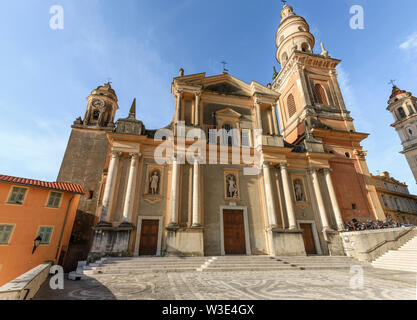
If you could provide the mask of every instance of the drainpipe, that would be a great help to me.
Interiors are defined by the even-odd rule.
[[[58,256],[61,250],[61,244],[64,232],[65,229],[68,216],[70,207],[72,202],[74,198],[74,193],[69,201],[66,211],[65,217],[64,219],[64,223],[61,231],[60,238],[58,243],[58,247],[57,252],[55,259],[55,263],[57,263],[59,258]]]

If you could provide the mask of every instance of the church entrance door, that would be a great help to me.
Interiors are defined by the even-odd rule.
[[[314,238],[313,233],[312,224],[306,223],[300,223],[300,227],[302,230],[302,234],[304,241],[306,253],[309,255],[312,255],[317,254],[317,250],[316,250]]]
[[[226,255],[245,255],[246,253],[245,231],[244,224],[244,218],[242,210],[223,210],[224,238],[224,247]]]
[[[159,220],[142,220],[140,239],[139,254],[141,256],[153,256],[157,254],[158,235],[159,227]]]

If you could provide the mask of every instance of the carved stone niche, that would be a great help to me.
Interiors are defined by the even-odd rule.
[[[160,200],[164,197],[164,171],[165,167],[160,165],[152,164],[148,164],[146,170],[145,189],[144,187],[145,192],[144,197],[146,201],[154,202]]]
[[[224,169],[224,190],[225,192],[224,197],[226,201],[240,201],[240,196],[239,175],[239,170],[228,169]]]
[[[308,199],[305,186],[304,183],[304,176],[293,176],[292,179],[293,192],[295,201],[297,206],[304,207],[308,206]]]

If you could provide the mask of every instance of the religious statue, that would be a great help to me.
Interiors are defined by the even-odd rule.
[[[230,198],[234,198],[234,199],[238,198],[238,191],[234,177],[231,175],[230,174],[227,178],[228,188],[228,197]]]
[[[295,180],[294,184],[294,188],[296,197],[296,201],[299,202],[304,202],[306,201],[302,186],[302,185],[300,180]]]
[[[152,195],[158,194],[159,186],[159,176],[156,170],[151,177],[150,180],[150,187]]]

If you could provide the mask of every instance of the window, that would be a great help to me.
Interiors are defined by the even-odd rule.
[[[301,50],[304,52],[309,52],[309,45],[307,43],[303,43],[301,46]]]
[[[222,145],[228,146],[232,146],[234,145],[233,136],[233,128],[230,124],[226,124],[222,126],[223,131],[222,134]]]
[[[388,208],[389,207],[387,202],[386,201],[385,197],[383,196],[385,195],[381,195],[381,199],[383,204],[385,208]]]
[[[396,207],[397,210],[401,211],[401,207],[400,206],[397,198],[394,198],[395,203]]]
[[[328,105],[328,102],[326,94],[324,89],[322,85],[318,84],[315,84],[315,90],[317,95],[318,103],[321,104]]]
[[[399,118],[402,119],[406,118],[406,114],[403,108],[401,106],[398,110]]]
[[[351,156],[349,152],[346,152],[345,154],[346,158],[351,158]]]
[[[94,196],[94,191],[90,190],[87,195],[87,200],[92,200]]]
[[[42,225],[39,229],[38,236],[42,237],[41,238],[41,244],[49,244],[50,242],[53,229],[53,227],[43,226]]]
[[[61,199],[62,197],[62,193],[56,192],[50,192],[49,198],[48,200],[47,207],[54,208],[59,208],[60,206]]]
[[[100,115],[100,112],[98,110],[94,110],[93,115],[93,120],[98,120]]]
[[[243,129],[242,132],[242,146],[245,147],[250,147],[250,130],[248,129]]]
[[[27,190],[26,188],[17,187],[13,187],[10,195],[8,201],[8,203],[13,204],[18,204],[22,205],[26,194]]]
[[[381,188],[381,185],[377,180],[376,184],[377,188]]]
[[[287,99],[287,106],[289,118],[291,118],[296,112],[296,106],[294,98],[295,97],[291,94],[290,94]]]
[[[0,244],[8,244],[9,242],[10,237],[12,232],[14,228],[14,225],[0,225]]]
[[[352,205],[352,210],[357,210],[357,206],[354,202]]]

